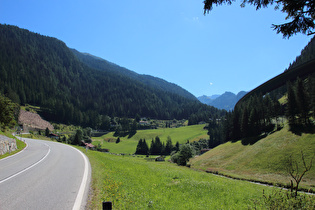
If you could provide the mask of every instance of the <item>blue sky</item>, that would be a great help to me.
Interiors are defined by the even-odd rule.
[[[118,1],[108,0],[14,0],[0,0],[0,23],[14,25],[40,34],[58,38],[66,43],[68,47],[95,55],[141,74],[146,74],[162,78],[170,82],[177,84],[197,96],[219,94],[229,91],[236,93],[242,90],[248,91],[277,75],[283,72],[307,44],[312,37],[304,35],[297,35],[289,39],[283,39],[281,34],[277,34],[271,28],[271,24],[279,24],[285,22],[285,14],[274,10],[273,7],[256,11],[253,6],[248,5],[244,8],[239,7],[241,0],[229,6],[215,7],[212,12],[206,15],[203,14],[203,0],[161,0],[157,1],[145,0],[122,0]]]

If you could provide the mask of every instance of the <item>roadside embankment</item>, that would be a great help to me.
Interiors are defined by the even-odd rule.
[[[10,153],[16,150],[17,148],[16,140],[2,135],[0,135],[0,155],[7,154],[5,153]]]

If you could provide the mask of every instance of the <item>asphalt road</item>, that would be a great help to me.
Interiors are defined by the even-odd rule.
[[[39,140],[25,139],[28,146],[21,152],[13,156],[0,160],[0,210],[8,210],[29,209],[33,210],[40,209],[54,209],[58,210],[69,209],[84,209],[86,204],[90,179],[90,165],[88,160],[83,153],[73,147],[55,142]]]

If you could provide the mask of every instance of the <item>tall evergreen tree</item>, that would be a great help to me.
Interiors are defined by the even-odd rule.
[[[276,119],[276,124],[277,128],[279,128],[278,125],[279,127],[278,123],[279,125],[278,120],[280,115],[281,116],[282,113],[281,108],[280,102],[277,100],[275,100],[274,103],[274,113],[273,117]]]
[[[271,124],[271,120],[274,115],[274,107],[273,102],[269,94],[266,94],[264,98],[264,105],[266,112],[265,110],[266,115],[265,115],[267,126],[270,124]]]
[[[48,137],[50,133],[50,129],[49,131],[48,127],[46,127],[45,132],[45,136]]]
[[[309,115],[308,117],[309,109],[309,103],[308,96],[304,87],[303,80],[302,81],[299,77],[296,82],[296,98],[298,110],[299,115],[300,123],[308,124],[309,120]]]
[[[286,115],[288,119],[291,130],[295,125],[296,123],[295,117],[297,113],[297,104],[295,94],[292,85],[293,84],[289,82],[287,85],[287,104]]]
[[[142,149],[143,155],[148,155],[149,153],[149,148],[147,144],[145,138],[142,143]]]
[[[250,136],[254,136],[259,134],[260,132],[260,120],[259,115],[255,107],[254,106],[251,110],[249,117],[249,132]]]
[[[72,142],[73,145],[80,145],[82,140],[83,140],[83,133],[81,129],[79,129],[77,130]]]
[[[130,137],[136,134],[137,132],[137,123],[136,119],[134,119],[131,126],[130,127],[129,135]]]
[[[158,136],[156,136],[154,141],[152,138],[152,141],[150,149],[150,154],[153,155],[158,155],[162,154],[163,149],[163,145]]]
[[[138,142],[136,149],[136,150],[135,154],[143,154],[143,147],[142,149],[143,142],[141,138]]]
[[[154,154],[156,149],[155,148],[155,142],[153,138],[152,138],[149,150],[150,155],[156,155]]]
[[[241,129],[242,137],[248,137],[249,135],[249,115],[247,109],[247,107],[245,106],[242,111],[243,113],[242,112],[241,125]]]
[[[314,119],[315,117],[315,74],[314,74],[308,78],[308,89],[307,89],[309,94],[310,106],[310,111],[312,114]]]
[[[176,151],[180,151],[179,150],[180,145],[178,141],[177,141],[174,147],[175,152]]]
[[[170,155],[173,149],[173,146],[172,141],[170,136],[168,136],[167,139],[165,147],[165,148],[164,152],[165,150],[165,155]]]
[[[240,119],[240,110],[239,108],[235,108],[234,112],[233,110],[232,119],[232,140],[239,140],[241,137]]]

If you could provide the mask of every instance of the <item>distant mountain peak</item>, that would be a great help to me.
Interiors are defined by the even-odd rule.
[[[220,109],[224,109],[230,111],[228,110],[233,110],[235,105],[239,99],[240,99],[248,92],[244,91],[241,91],[237,94],[235,94],[229,91],[225,91],[222,95],[217,95],[207,96],[205,95],[198,97],[198,100],[203,103],[209,105],[213,106]]]

